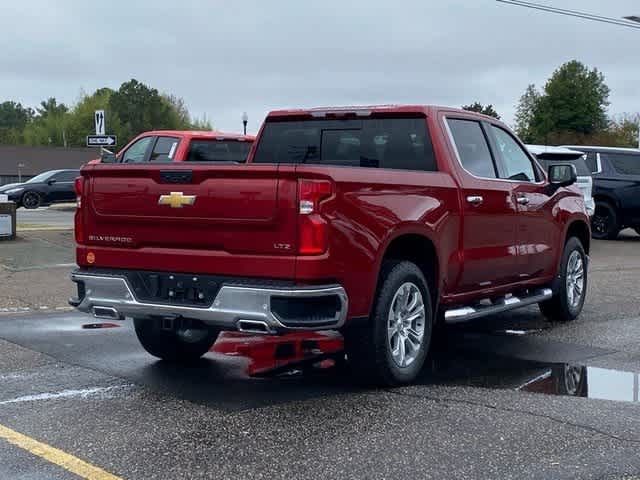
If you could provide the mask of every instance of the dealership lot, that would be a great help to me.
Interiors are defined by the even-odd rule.
[[[0,439],[4,429],[24,435],[95,469],[93,478],[338,478],[448,478],[628,478],[639,473],[640,411],[637,380],[640,369],[640,301],[635,293],[640,276],[639,237],[628,231],[616,242],[593,242],[589,299],[582,316],[571,325],[548,324],[534,308],[448,329],[417,385],[393,390],[374,390],[357,387],[349,373],[339,367],[256,378],[246,376],[247,358],[211,353],[192,367],[172,367],[149,356],[140,347],[128,321],[114,328],[84,328],[96,320],[71,312],[35,308],[0,314]],[[0,440],[0,478],[62,478],[75,478],[73,462],[64,468],[49,460],[28,452],[25,445]],[[21,257],[17,249],[10,262],[3,257],[2,284],[10,284],[20,299],[40,295],[21,276],[28,274],[39,277],[38,289],[67,288],[68,267],[52,266],[30,270],[27,256]],[[71,241],[71,232],[28,232],[21,240],[29,251],[60,247],[56,259]],[[587,374],[586,399],[532,392],[558,392],[562,372],[567,365]],[[61,308],[65,298],[41,301]]]

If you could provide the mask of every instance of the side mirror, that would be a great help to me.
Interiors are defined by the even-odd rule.
[[[577,172],[575,166],[571,164],[559,165],[557,164],[549,166],[548,173],[550,184],[557,188],[569,186],[577,182]]]
[[[56,183],[57,182],[56,179],[49,179],[46,183],[50,186]]]

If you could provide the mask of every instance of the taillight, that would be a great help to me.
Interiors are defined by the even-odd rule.
[[[298,253],[302,255],[316,255],[324,253],[327,249],[328,245],[328,225],[326,221],[320,214],[320,203],[331,196],[333,192],[332,183],[327,180],[317,180],[299,179],[299,232]]]
[[[80,176],[75,178],[74,185],[76,196],[77,204],[77,208],[81,207],[82,196],[84,187],[83,177]]]
[[[84,243],[84,228],[82,220],[82,214],[81,210],[82,204],[82,198],[84,190],[84,180],[81,176],[76,178],[74,182],[74,186],[76,194],[77,206],[74,218],[74,225],[75,237],[76,243],[80,244]]]

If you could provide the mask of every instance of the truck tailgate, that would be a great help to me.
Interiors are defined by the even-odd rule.
[[[262,277],[269,275],[259,260],[254,261],[255,272],[244,261],[241,270],[237,262],[244,257],[279,257],[279,276],[293,276],[296,238],[296,205],[297,185],[295,180],[280,179],[277,165],[242,165],[174,164],[91,165],[82,170],[84,181],[83,205],[80,213],[83,224],[83,246],[93,247],[95,266],[163,270],[183,266],[182,270],[218,274],[233,275],[240,271]],[[289,268],[281,257],[287,255],[292,256]],[[103,247],[100,256],[95,247]],[[83,263],[80,252],[78,260]]]

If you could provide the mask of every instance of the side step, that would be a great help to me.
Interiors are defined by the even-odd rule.
[[[450,324],[464,322],[482,317],[512,310],[540,302],[551,298],[554,292],[549,288],[545,288],[530,291],[528,295],[519,297],[512,295],[500,298],[488,303],[481,303],[472,307],[468,306],[452,308],[445,311],[445,322]]]

